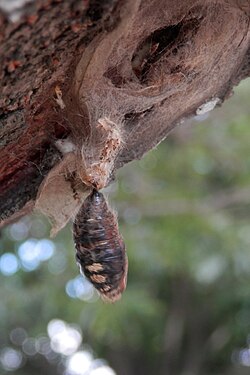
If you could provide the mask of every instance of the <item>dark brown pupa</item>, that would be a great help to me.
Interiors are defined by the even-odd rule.
[[[85,200],[75,218],[73,226],[73,234],[76,250],[76,259],[81,271],[100,293],[102,299],[109,302],[113,302],[120,299],[122,293],[126,287],[128,263],[123,239],[119,233],[117,220],[115,215],[109,207],[102,193],[96,190],[94,190]]]

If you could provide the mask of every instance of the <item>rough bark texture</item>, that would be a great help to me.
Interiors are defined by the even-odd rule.
[[[250,75],[250,4],[248,0],[89,0],[45,1],[40,0],[26,8],[26,14],[19,23],[9,24],[4,17],[0,16],[0,161],[0,208],[2,224],[10,222],[31,209],[36,198],[39,187],[52,168],[62,162],[62,154],[55,145],[57,140],[68,138],[73,143],[76,162],[76,173],[83,183],[88,183],[91,168],[98,174],[107,173],[100,187],[105,186],[113,177],[115,170],[130,161],[139,158],[165,138],[169,131],[190,116],[204,113],[230,96],[233,86]],[[113,129],[121,136],[121,141],[114,143]],[[106,152],[109,147],[113,150]]]

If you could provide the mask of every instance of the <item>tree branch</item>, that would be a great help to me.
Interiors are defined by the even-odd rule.
[[[55,145],[57,141],[67,137],[73,145],[75,168],[71,173],[79,184],[104,187],[112,180],[116,169],[128,162],[141,157],[146,152],[157,145],[176,125],[193,115],[203,113],[222,103],[230,95],[233,86],[250,74],[250,3],[246,0],[140,0],[81,0],[39,0],[22,20],[14,25],[0,20],[0,67],[0,119],[1,123],[0,176],[0,208],[3,225],[8,222],[8,218],[27,204],[31,207],[37,196],[38,189],[53,166],[62,163],[63,156]],[[66,169],[66,165],[62,172],[65,180]]]

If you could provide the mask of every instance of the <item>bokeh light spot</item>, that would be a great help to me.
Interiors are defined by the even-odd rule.
[[[33,356],[37,353],[36,344],[36,339],[32,338],[28,338],[23,342],[22,347],[23,352],[29,356]]]
[[[69,325],[64,322],[60,320],[53,320],[49,322],[47,329],[49,336],[51,340],[51,348],[56,352],[67,356],[73,354],[79,347],[82,341],[82,336],[78,329]]]
[[[65,288],[67,295],[71,297],[72,298],[79,298],[79,299],[87,301],[91,299],[94,295],[94,289],[92,285],[86,278],[81,275],[80,275],[75,278],[71,280],[68,281]]]
[[[2,255],[0,259],[0,272],[5,275],[8,276],[15,274],[18,270],[19,269],[19,265],[17,257],[14,254],[10,253],[6,253]]]
[[[22,362],[22,354],[18,351],[8,347],[4,349],[3,349],[0,354],[0,361],[4,369],[8,371],[12,371],[17,369],[21,366]]]
[[[239,350],[236,357],[236,363],[240,364],[247,367],[250,367],[250,350],[248,348],[244,348],[244,349]]]
[[[37,352],[45,356],[47,356],[51,351],[50,341],[47,337],[41,336],[43,337],[39,337],[36,341],[36,348]]]
[[[43,239],[39,240],[36,246],[36,250],[38,254],[40,261],[45,261],[49,259],[53,256],[55,250],[55,246],[53,242],[50,240],[46,239]]]
[[[18,252],[23,268],[27,271],[33,271],[39,266],[41,262],[45,261],[51,258],[55,250],[55,246],[53,242],[47,239],[35,240],[37,239],[29,239],[19,246]]]
[[[113,369],[108,366],[102,366],[100,367],[95,369],[90,372],[90,375],[116,375],[116,374]]]
[[[67,370],[66,374],[69,375],[81,375],[87,373],[90,369],[92,362],[93,359],[91,353],[90,353],[86,351],[78,351],[69,358],[67,365]]]
[[[13,224],[12,224],[9,229],[10,237],[15,240],[17,241],[21,241],[25,239],[27,236],[29,231],[29,227],[25,222],[21,221],[18,222]]]
[[[201,283],[208,284],[215,282],[223,273],[226,268],[226,262],[224,258],[218,255],[219,256],[215,255],[201,261],[197,267],[196,266],[195,274],[197,281]]]
[[[37,245],[37,240],[33,239],[29,239],[19,246],[18,250],[18,254],[20,258],[22,266],[26,271],[32,271],[36,269],[39,265],[39,261],[35,249],[36,243]]]
[[[14,329],[10,332],[10,338],[13,344],[18,345],[22,345],[26,338],[27,338],[27,334],[25,330],[23,328],[19,327],[18,327]]]

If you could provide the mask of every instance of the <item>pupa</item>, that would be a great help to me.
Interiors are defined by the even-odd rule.
[[[128,262],[124,242],[119,232],[116,215],[109,206],[103,194],[95,189],[93,189],[92,193],[86,198],[76,216],[73,225],[73,235],[76,251],[76,259],[81,271],[97,290],[104,301],[110,302],[114,302],[120,299],[122,293],[126,287],[128,266]]]

